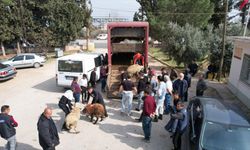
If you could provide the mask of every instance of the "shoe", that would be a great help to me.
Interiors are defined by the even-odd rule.
[[[150,139],[146,138],[144,138],[143,141],[147,143],[150,143]]]
[[[141,110],[137,108],[134,110],[139,111]]]
[[[163,120],[163,115],[161,113],[158,118],[158,119]]]

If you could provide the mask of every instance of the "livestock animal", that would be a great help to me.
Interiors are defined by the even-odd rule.
[[[105,118],[105,111],[103,105],[96,103],[94,104],[87,104],[83,111],[82,112],[88,116],[92,117],[91,118],[90,122],[93,122],[93,118],[96,117],[96,119],[94,123],[92,124],[96,124],[98,121],[100,117],[101,119],[100,121],[104,120],[102,119]]]
[[[127,69],[128,74],[133,75],[137,75],[144,67],[140,65],[136,64],[129,66]]]
[[[67,130],[68,128],[70,133],[72,129],[73,130],[76,131],[73,133],[78,133],[80,132],[76,130],[77,125],[78,121],[80,118],[80,116],[81,108],[77,107],[73,107],[72,111],[67,115],[65,119],[66,126]]]

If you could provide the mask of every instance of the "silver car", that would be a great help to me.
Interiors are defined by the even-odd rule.
[[[24,54],[19,54],[11,58],[6,61],[2,62],[3,64],[7,64],[15,67],[16,68],[33,67],[37,68],[44,65],[45,61],[46,61],[45,57],[37,55],[38,54],[30,53],[22,53]]]
[[[2,81],[10,79],[15,77],[17,72],[15,68],[14,67],[9,65],[5,65],[1,63],[0,64],[0,81]]]

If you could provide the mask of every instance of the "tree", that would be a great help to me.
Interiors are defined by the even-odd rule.
[[[188,24],[182,27],[175,23],[169,23],[167,28],[166,31],[167,31],[163,36],[163,50],[164,50],[169,53],[169,56],[174,59],[177,63],[178,65],[181,63],[188,64],[193,60],[200,60],[204,58],[208,53],[209,49],[206,41],[204,32],[198,28]]]
[[[187,23],[194,26],[195,27],[205,27],[207,24],[213,12],[213,3],[210,2],[210,0],[184,0],[186,1],[180,0],[149,0],[151,1],[145,0],[137,0],[143,9],[145,13],[147,20],[149,21],[152,32],[151,31],[152,36],[156,38],[157,39],[161,38],[161,34],[169,23],[169,22],[173,22],[179,24],[177,25],[183,26]]]

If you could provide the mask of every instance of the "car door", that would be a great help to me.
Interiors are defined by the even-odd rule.
[[[24,64],[24,55],[19,55],[15,57],[12,61],[12,65],[17,68],[24,67],[25,67]]]
[[[34,55],[25,55],[25,58],[24,63],[25,67],[32,67],[34,63],[35,59]]]

